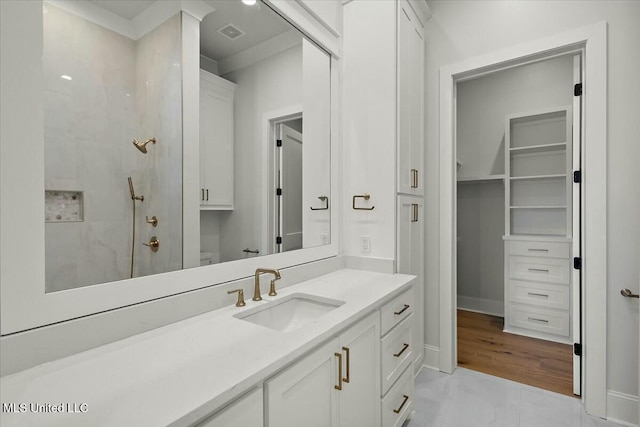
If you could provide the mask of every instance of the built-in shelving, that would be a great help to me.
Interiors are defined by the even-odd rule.
[[[514,147],[510,148],[510,152],[514,155],[534,154],[543,153],[566,150],[566,142],[560,142],[562,143],[557,143],[538,145],[519,147]]]
[[[540,180],[545,179],[562,178],[566,178],[568,174],[551,174],[549,175],[545,175],[517,176],[513,176],[509,179],[513,181],[518,180]]]
[[[458,177],[457,180],[458,183],[478,183],[496,181],[502,181],[506,178],[504,174],[497,175],[487,175],[483,176],[463,177]]]

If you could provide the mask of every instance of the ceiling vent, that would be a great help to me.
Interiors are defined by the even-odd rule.
[[[230,40],[235,40],[244,35],[246,33],[234,25],[232,24],[227,24],[218,30],[219,33],[223,35]]]

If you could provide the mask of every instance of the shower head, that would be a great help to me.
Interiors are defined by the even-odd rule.
[[[146,145],[151,142],[151,143],[155,144],[156,143],[156,139],[155,138],[151,138],[144,142],[140,142],[135,139],[132,142],[135,147],[140,151],[145,154],[147,153]]]

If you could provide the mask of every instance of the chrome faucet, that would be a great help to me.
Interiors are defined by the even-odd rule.
[[[270,273],[275,276],[273,280],[271,280],[270,290],[268,295],[273,296],[277,295],[275,288],[275,281],[281,278],[280,272],[276,269],[272,269],[258,268],[255,272],[254,280],[255,282],[254,295],[252,299],[254,301],[258,301],[262,300],[260,293],[260,281],[259,276],[263,273]]]

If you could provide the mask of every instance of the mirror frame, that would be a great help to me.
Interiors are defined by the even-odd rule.
[[[134,305],[252,276],[256,268],[265,266],[281,269],[337,256],[340,250],[341,229],[339,221],[342,193],[338,185],[340,166],[340,72],[341,41],[338,34],[322,21],[302,2],[288,2],[284,0],[262,0],[330,55],[331,101],[330,121],[331,125],[331,244],[323,246],[159,274],[49,293],[45,293],[44,198],[32,195],[44,195],[44,165],[42,45],[42,2],[3,2],[0,72],[1,101],[0,132],[0,224],[2,236],[0,240],[0,318],[2,336]],[[182,11],[183,85],[183,144],[196,148],[199,143],[198,110],[199,88],[199,24],[211,7],[202,2],[162,1],[160,14],[169,17]],[[185,192],[184,188],[198,188],[198,183],[183,182],[183,205],[193,204],[199,207],[198,194],[192,191]],[[200,210],[191,209],[183,221],[196,218]],[[182,161],[198,162],[197,157]]]

